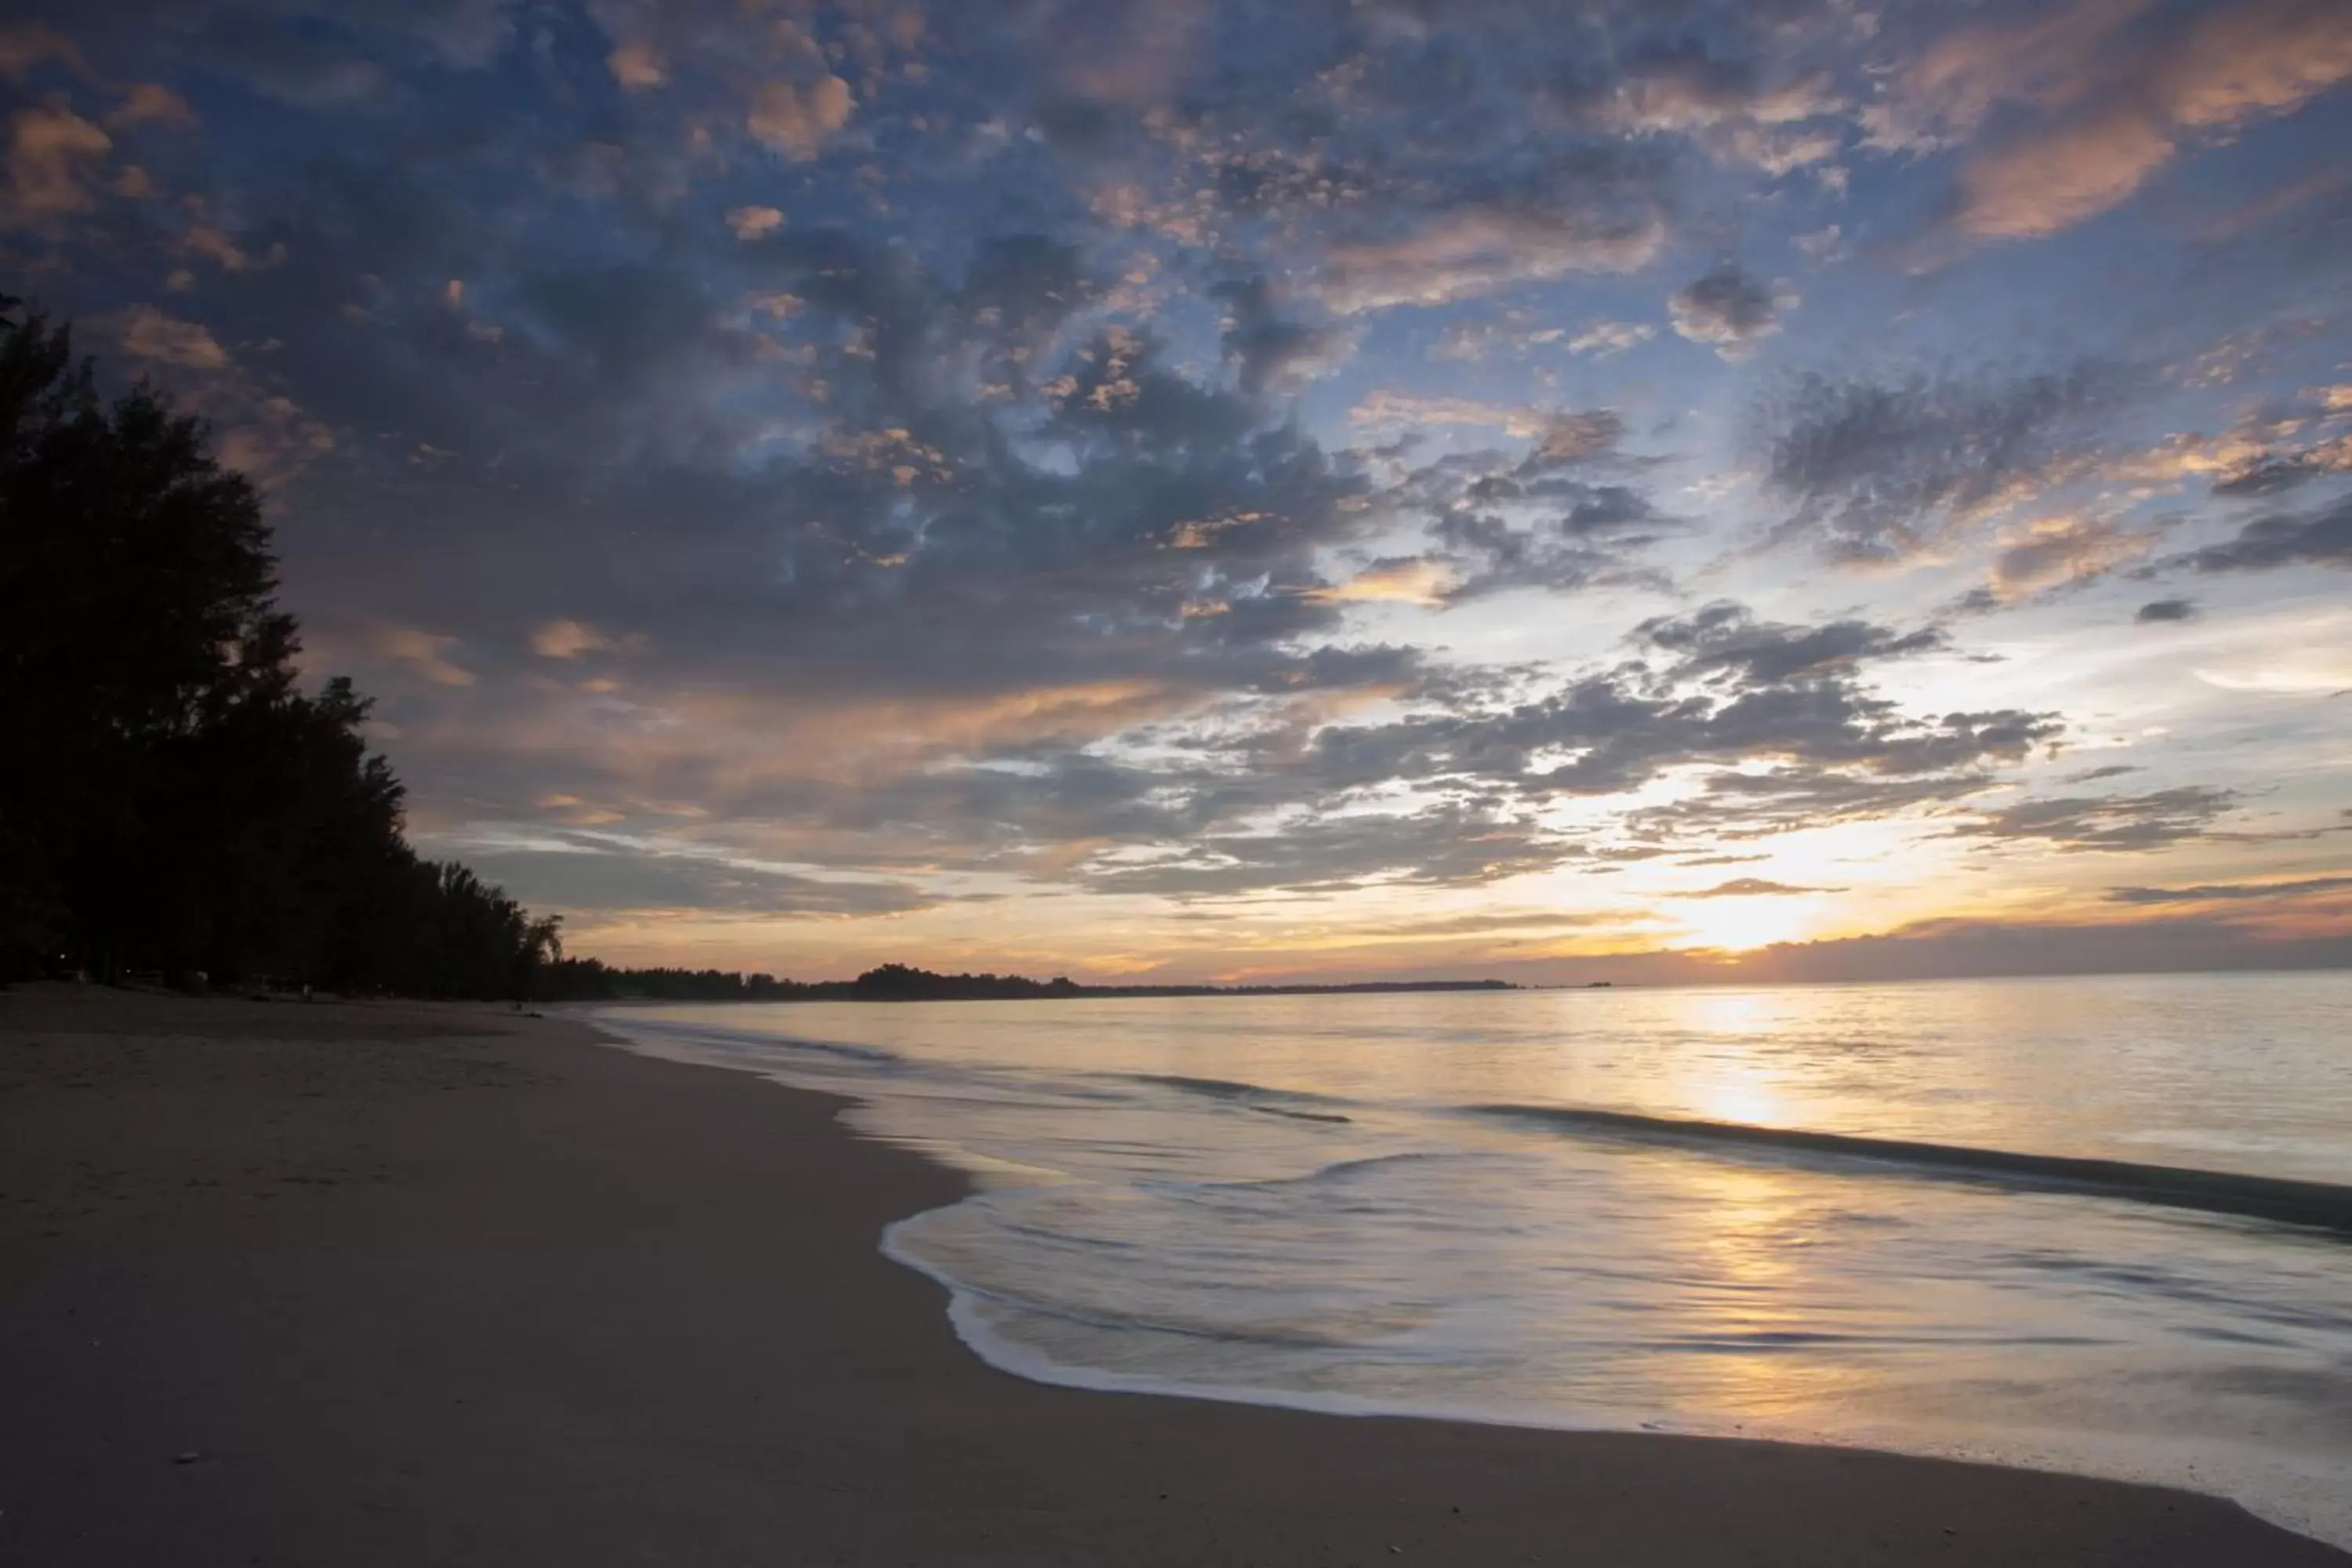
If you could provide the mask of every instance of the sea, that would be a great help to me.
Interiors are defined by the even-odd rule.
[[[2146,1480],[2226,1495],[2274,1522],[2352,1548],[2352,973],[1975,980],[1908,984],[959,1003],[639,1005],[599,1009],[595,1021],[639,1050],[853,1097],[848,1123],[968,1172],[972,1195],[892,1225],[877,1245],[946,1288],[953,1328],[978,1356],[1018,1376],[1084,1387],[1553,1427],[1722,1435],[1847,1445]]]

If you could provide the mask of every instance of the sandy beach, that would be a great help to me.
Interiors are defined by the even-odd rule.
[[[953,1200],[961,1179],[908,1152],[845,1132],[829,1099],[604,1047],[583,1025],[455,1006],[268,1004],[39,989],[0,995],[0,1562],[75,1565],[1215,1563],[2074,1564],[2346,1564],[2349,1558],[2212,1499],[2062,1476],[1760,1443],[1345,1417],[1039,1387],[988,1369],[953,1338],[938,1287],[878,1255],[887,1221]]]

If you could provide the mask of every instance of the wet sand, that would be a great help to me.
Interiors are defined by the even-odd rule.
[[[1657,1436],[1546,1433],[1430,1421],[1364,1419],[1041,1387],[992,1371],[954,1340],[939,1288],[878,1256],[881,1226],[963,1191],[955,1173],[842,1130],[832,1100],[601,1047],[583,1026],[468,1008],[182,1000],[54,990],[0,994],[0,1561],[35,1565],[479,1565],[1543,1563],[1584,1564],[2352,1564],[2221,1500],[2086,1479],[1832,1449]]]

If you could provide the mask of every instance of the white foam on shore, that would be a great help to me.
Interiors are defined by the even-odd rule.
[[[1291,1409],[1334,1416],[1430,1419],[1564,1431],[1663,1434],[1840,1447],[2055,1471],[2190,1489],[2230,1498],[2267,1521],[2341,1547],[2352,1548],[2352,1501],[2333,1462],[2301,1463],[2276,1449],[2242,1448],[2200,1433],[2192,1439],[2009,1425],[1960,1436],[1947,1429],[1874,1422],[1809,1425],[1794,1421],[1706,1419],[1670,1410],[1632,1410],[1601,1405],[1392,1396],[1071,1363],[1001,1325],[1055,1307],[999,1293],[956,1273],[921,1246],[922,1232],[988,1198],[988,1192],[893,1222],[878,1239],[884,1257],[936,1282],[948,1293],[948,1320],[960,1341],[986,1364],[1031,1382],[1093,1392],[1199,1399]],[[752,1072],[785,1087],[846,1095],[856,1102],[844,1117],[854,1131],[908,1146],[994,1189],[1059,1184],[1100,1187],[1055,1165],[971,1148],[952,1122],[951,1096],[910,1101],[894,1078],[924,1076],[922,1065],[872,1047],[699,1023],[690,1028],[604,1011],[594,1021],[641,1054]],[[996,1218],[982,1213],[977,1230],[985,1239]]]
[[[885,1258],[933,1281],[948,1293],[948,1319],[959,1341],[987,1365],[1031,1383],[1083,1391],[1237,1404],[1350,1418],[1430,1420],[1548,1431],[1681,1436],[1845,1448],[1929,1459],[2044,1471],[2202,1493],[2231,1500],[2263,1521],[2345,1550],[2352,1550],[2352,1508],[2346,1503],[2342,1471],[2314,1466],[2283,1496],[2273,1456],[2254,1454],[2242,1468],[2219,1462],[2211,1450],[2168,1452],[2156,1440],[2132,1445],[2086,1443],[2079,1432],[2014,1431],[1997,1442],[1964,1443],[1920,1432],[1886,1429],[1836,1431],[1781,1422],[1702,1422],[1663,1413],[1648,1416],[1604,1408],[1571,1410],[1396,1400],[1267,1386],[1198,1382],[1066,1364],[992,1328],[984,1319],[991,1299],[927,1260],[902,1240],[905,1231],[945,1209],[911,1215],[885,1227],[878,1248]]]

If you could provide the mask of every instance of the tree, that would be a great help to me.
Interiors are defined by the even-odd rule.
[[[341,678],[309,694],[299,684],[299,626],[276,602],[276,564],[257,492],[210,455],[206,427],[143,383],[107,405],[66,331],[0,294],[0,976],[61,955],[104,976],[134,968],[468,996],[523,995],[540,967],[561,954],[558,920],[538,919],[461,866],[420,861],[402,837],[403,786],[362,735],[371,703]]]

